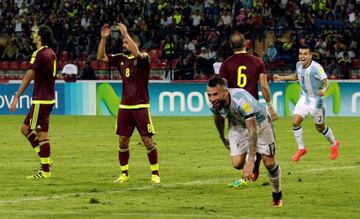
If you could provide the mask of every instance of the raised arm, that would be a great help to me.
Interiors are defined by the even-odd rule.
[[[126,26],[122,23],[118,23],[117,26],[125,40],[127,41],[129,48],[130,52],[136,57],[142,58],[140,59],[146,58],[147,54],[145,53],[140,52],[139,48],[138,47],[128,33],[127,30]]]
[[[102,60],[100,61],[108,62],[108,56],[107,58],[105,49],[106,45],[106,41],[110,35],[110,29],[108,25],[109,24],[105,24],[101,29],[101,39],[98,47],[97,56],[97,60]]]
[[[295,74],[285,75],[287,76],[281,76],[277,74],[274,75],[274,80],[277,81],[294,81],[298,80],[297,74],[293,73]]]
[[[264,98],[268,106],[269,111],[272,121],[274,121],[278,119],[276,112],[273,107],[272,104],[271,97],[271,93],[269,85],[267,80],[267,76],[265,73],[261,73],[259,77],[260,88]]]
[[[23,92],[24,92],[32,80],[34,79],[35,73],[32,69],[28,69],[26,73],[23,78],[20,86],[18,90],[15,94],[15,96],[10,105],[10,110],[11,112],[15,112],[17,103],[18,103],[19,98]]]

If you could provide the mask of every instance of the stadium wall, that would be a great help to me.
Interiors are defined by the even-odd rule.
[[[116,115],[121,96],[122,87],[120,81],[80,81],[76,83],[66,83],[60,82],[56,83],[56,103],[52,114],[69,115]],[[151,111],[154,116],[207,116],[212,114],[207,106],[208,102],[206,92],[206,83],[180,83],[158,82],[154,81],[149,83],[149,88]],[[329,90],[326,95],[326,100],[327,116],[360,116],[360,81],[331,81]],[[290,116],[299,97],[300,87],[297,83],[282,82],[284,83],[270,83],[272,94],[273,104],[280,116]],[[18,88],[20,81],[11,81],[7,84],[0,84],[0,114],[12,114],[9,110],[9,106],[14,94]],[[26,114],[30,108],[31,100],[32,86],[31,84],[21,97],[17,109],[16,114]],[[264,102],[260,93],[260,102]]]

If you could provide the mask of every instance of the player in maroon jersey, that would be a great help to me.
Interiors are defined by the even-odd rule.
[[[121,172],[120,175],[114,182],[125,182],[129,180],[128,171],[129,149],[129,142],[135,127],[136,127],[147,150],[147,153],[152,173],[151,182],[156,183],[160,183],[157,148],[152,139],[152,137],[155,133],[152,122],[149,107],[150,109],[148,90],[148,83],[150,71],[150,62],[148,54],[140,51],[138,47],[140,43],[139,39],[135,36],[130,37],[124,24],[118,22],[117,27],[122,33],[124,53],[107,55],[105,51],[106,40],[110,35],[110,30],[108,24],[104,25],[101,30],[101,40],[98,48],[97,59],[108,63],[112,66],[117,67],[121,75],[123,83],[122,95],[121,102],[119,106],[117,121],[117,129],[116,134],[119,135],[119,154],[118,154]]]
[[[231,35],[230,40],[231,45],[234,51],[234,54],[223,62],[220,68],[220,76],[226,79],[228,84],[228,88],[242,88],[246,90],[251,94],[259,101],[258,90],[258,86],[260,83],[260,88],[264,98],[267,104],[271,119],[274,121],[277,119],[277,115],[272,105],[271,98],[271,94],[269,86],[267,80],[267,74],[265,68],[264,62],[259,58],[246,52],[245,39],[243,35],[239,33],[235,33]],[[257,159],[255,163],[254,172],[251,179],[255,182],[258,177],[259,173],[259,166],[261,159],[261,155],[257,152]],[[224,119],[217,116],[215,118],[216,122],[220,123],[224,123]],[[220,135],[225,145],[228,143],[226,138],[224,136],[222,132]]]
[[[56,55],[53,50],[55,43],[52,30],[47,25],[41,25],[38,31],[33,33],[33,41],[35,44],[37,49],[33,54],[30,63],[30,68],[28,69],[16,94],[10,105],[10,110],[14,112],[20,96],[28,86],[31,81],[34,80],[34,85],[31,108],[25,119],[21,129],[22,134],[26,137],[31,144],[33,148],[40,157],[41,168],[39,172],[27,177],[28,179],[41,178],[47,178],[51,177],[50,164],[51,166],[50,151],[50,143],[48,135],[49,125],[49,119],[53,106],[55,103],[55,93],[54,89],[57,70],[56,67]]]

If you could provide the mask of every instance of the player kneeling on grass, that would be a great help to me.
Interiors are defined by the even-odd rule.
[[[216,77],[208,82],[207,91],[208,98],[211,104],[210,108],[214,115],[219,115],[225,118],[229,118],[230,125],[229,134],[229,142],[224,135],[224,124],[218,122],[215,116],[215,123],[221,138],[224,144],[229,147],[233,165],[236,169],[240,169],[244,168],[243,178],[228,184],[235,187],[246,186],[247,182],[251,177],[253,170],[257,152],[262,154],[263,162],[269,173],[269,178],[273,188],[272,197],[273,195],[273,207],[282,207],[281,176],[280,166],[275,162],[275,139],[271,121],[268,115],[265,105],[260,104],[253,96],[243,89],[235,88],[231,89],[227,88],[225,80],[219,77]],[[245,163],[247,153],[248,157],[246,164]]]

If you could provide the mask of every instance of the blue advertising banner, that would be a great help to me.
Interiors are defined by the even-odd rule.
[[[149,86],[149,91],[151,111],[152,115],[173,116],[195,116],[210,115],[210,111],[207,106],[206,83],[151,83]],[[120,102],[122,87],[120,83],[97,83],[97,115],[116,115],[118,106]]]
[[[56,102],[53,109],[52,114],[69,115],[96,115],[96,110],[95,99],[96,95],[95,90],[95,82],[91,83],[74,83],[70,84],[62,83],[55,83],[55,94]],[[9,109],[10,104],[13,98],[15,93],[18,89],[20,84],[18,83],[11,83],[7,84],[0,84],[0,114],[27,114],[31,106],[31,101],[33,86],[31,83],[29,86],[20,98],[16,108],[16,112],[12,113]]]
[[[121,81],[83,81],[75,83],[57,83],[55,88],[57,100],[52,114],[77,115],[116,115],[121,98],[122,86]],[[167,83],[153,82],[149,84],[149,90],[151,110],[152,114],[156,116],[206,116],[211,115],[208,105],[208,101],[206,93],[206,83]],[[360,81],[331,81],[329,89],[326,95],[326,112],[327,116],[360,116]],[[298,99],[300,92],[300,87],[298,83],[292,83],[283,82],[279,83],[270,83],[272,94],[273,105],[277,111],[279,116],[290,116]],[[12,99],[19,86],[19,82],[7,84],[0,84],[0,114],[12,114],[9,110],[9,106]],[[32,85],[24,92],[18,104],[16,114],[26,114],[31,106],[31,101]],[[260,101],[264,101],[260,93]]]

